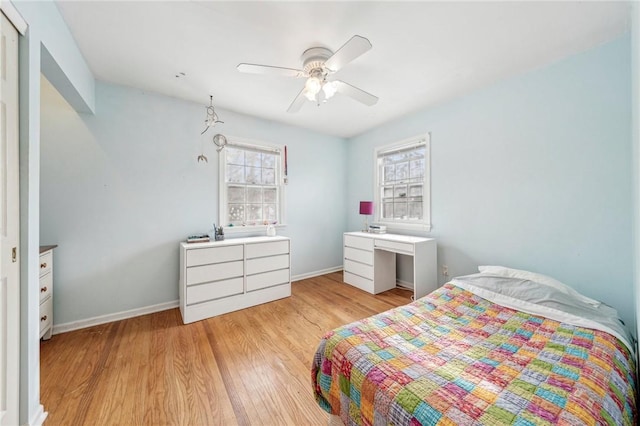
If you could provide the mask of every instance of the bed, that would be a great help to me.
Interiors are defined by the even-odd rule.
[[[635,425],[637,420],[634,347],[632,338],[618,319],[614,309],[581,295],[551,278],[540,275],[520,275],[514,270],[487,267],[482,273],[457,278],[417,301],[341,327],[327,333],[320,342],[312,364],[313,391],[320,406],[346,425],[548,425]]]

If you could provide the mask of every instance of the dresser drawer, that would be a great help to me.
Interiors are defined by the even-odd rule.
[[[189,267],[186,272],[186,284],[190,285],[221,280],[243,276],[243,261],[236,261],[217,264]]]
[[[253,291],[272,286],[287,283],[289,283],[290,275],[290,271],[291,270],[287,269],[280,270],[247,276],[247,292]]]
[[[357,248],[364,250],[373,251],[373,239],[364,237],[358,237],[350,235],[344,235],[344,245],[348,247],[352,247]]]
[[[289,253],[289,241],[277,241],[275,242],[257,243],[251,244],[247,244],[246,249],[246,258],[248,259],[262,257],[272,256],[281,254],[285,254]]]
[[[384,250],[387,249],[394,252],[404,252],[410,254],[412,254],[414,250],[414,244],[392,241],[385,240],[381,240],[375,239],[375,248]]]
[[[374,294],[374,284],[373,280],[361,277],[361,276],[350,273],[345,270],[343,274],[343,278],[344,282],[360,289],[368,292]]]
[[[243,245],[233,245],[235,246],[213,247],[188,250],[186,256],[186,265],[187,267],[234,261],[241,260],[243,259]]]
[[[374,276],[373,271],[373,266],[360,263],[345,259],[344,264],[344,271],[361,276],[368,279],[372,280]]]
[[[369,265],[373,265],[373,252],[354,248],[350,247],[344,247],[344,259],[352,260]]]
[[[203,284],[190,286],[187,289],[187,304],[194,304],[221,298],[243,293],[243,277]]]
[[[40,334],[42,335],[45,330],[51,326],[53,316],[52,301],[51,297],[40,304]]]
[[[52,268],[52,265],[53,255],[51,250],[40,255],[39,277],[40,276],[42,276],[50,272]]]
[[[283,254],[281,255],[267,257],[257,258],[247,260],[246,269],[246,274],[249,275],[276,270],[280,269],[289,268],[289,254]]]
[[[40,303],[47,298],[52,295],[53,281],[53,273],[48,274],[40,277],[39,282],[40,289],[39,294],[40,292]]]

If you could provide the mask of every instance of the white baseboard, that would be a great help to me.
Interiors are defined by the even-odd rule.
[[[397,279],[396,281],[396,285],[413,291],[414,287],[414,283]]]
[[[44,422],[48,415],[48,412],[45,412],[44,409],[43,405],[40,404],[37,409],[35,413],[32,414],[29,421],[28,426],[41,426]]]
[[[99,316],[77,321],[61,324],[53,325],[53,335],[89,327],[139,316],[175,308],[179,306],[179,300],[175,300],[173,301],[125,311]]]
[[[310,278],[330,273],[337,272],[343,270],[343,266],[342,265],[322,270],[296,275],[291,277],[292,282]]]

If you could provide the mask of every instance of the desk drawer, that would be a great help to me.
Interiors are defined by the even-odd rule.
[[[344,262],[344,271],[364,277],[372,280],[374,276],[373,271],[373,266],[360,263],[345,259]]]
[[[352,260],[369,265],[373,265],[373,252],[344,246],[344,259]]]
[[[359,249],[372,251],[374,247],[373,246],[373,239],[364,237],[358,237],[350,235],[344,235],[344,245],[350,247],[358,248]]]
[[[411,254],[414,252],[414,248],[413,244],[407,243],[375,239],[375,249],[381,249],[396,252],[402,252]]]
[[[343,274],[343,278],[344,282],[369,293],[374,294],[374,285],[372,280],[356,275],[350,273],[345,270]]]
[[[186,298],[189,305],[215,299],[226,297],[237,294],[243,293],[243,277],[233,279],[198,285],[190,286],[187,289],[187,294]]]
[[[214,281],[243,276],[243,261],[238,261],[232,262],[199,266],[187,268],[186,277],[186,284],[190,285]]]
[[[188,249],[186,256],[186,267],[233,261],[243,259],[243,245],[235,245],[233,246],[215,247],[196,249]]]

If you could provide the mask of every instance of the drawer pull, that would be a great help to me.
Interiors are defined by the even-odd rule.
[[[40,264],[40,268],[43,269],[47,267],[47,263],[45,262]]]
[[[41,293],[43,293],[47,291],[49,289],[45,286],[40,289]]]
[[[48,315],[44,315],[44,316],[40,318],[40,321],[46,321],[48,317],[46,316]]]

